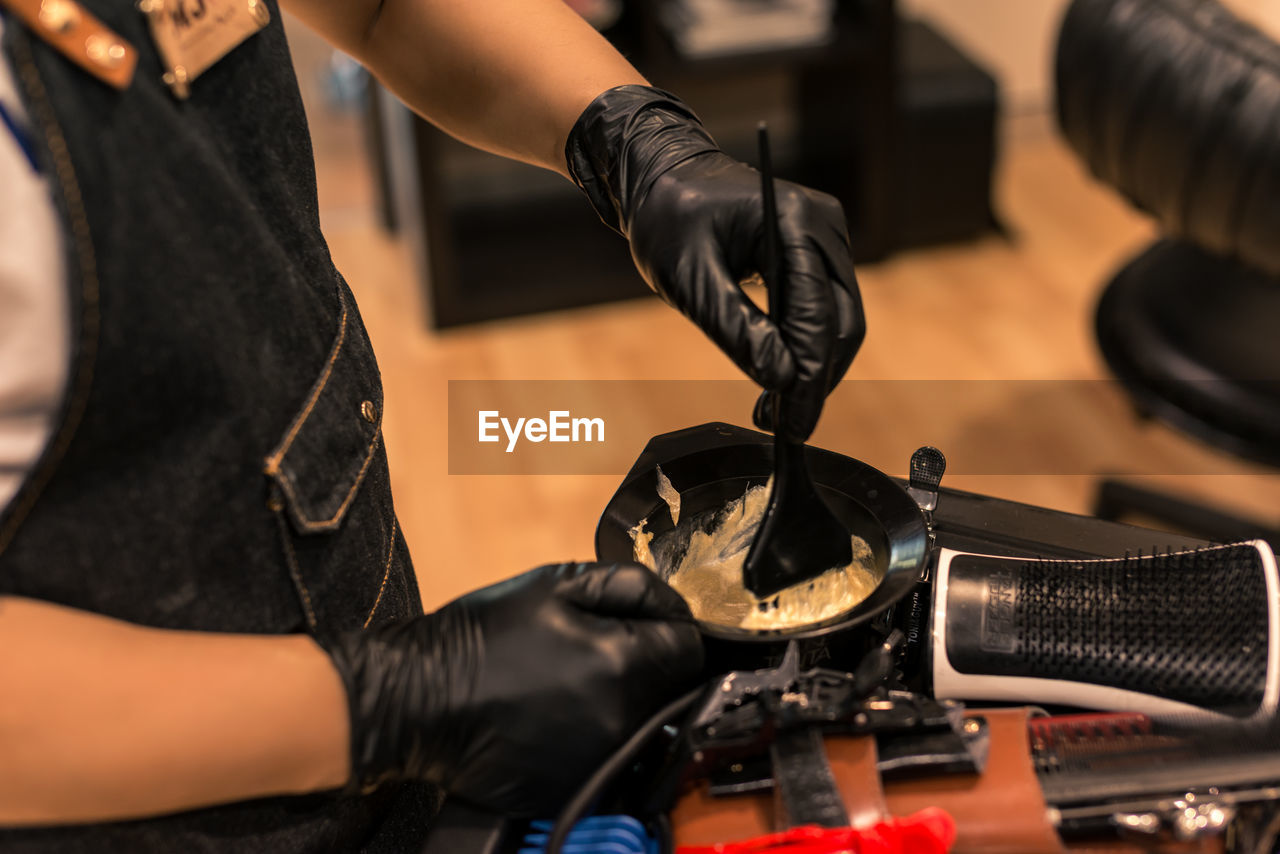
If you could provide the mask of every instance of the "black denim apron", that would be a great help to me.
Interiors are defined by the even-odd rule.
[[[71,377],[59,427],[32,477],[0,517],[0,593],[33,597],[156,627],[247,633],[326,632],[375,624],[421,612],[416,582],[393,509],[380,427],[382,396],[379,373],[352,295],[334,268],[320,232],[311,146],[277,6],[269,0],[273,21],[193,82],[190,100],[177,101],[161,81],[161,66],[144,19],[131,0],[82,0],[84,5],[140,51],[137,75],[124,93],[101,84],[7,18],[4,47],[28,107],[43,169],[50,175],[66,236],[74,347]],[[435,803],[435,792],[414,785],[359,799],[322,795],[261,800],[149,820],[72,828],[0,831],[1,852],[278,852],[380,850],[413,852]]]

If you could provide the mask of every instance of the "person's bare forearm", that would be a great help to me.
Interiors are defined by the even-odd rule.
[[[322,0],[284,0],[289,10],[370,68],[381,81],[420,114],[453,135],[475,146],[566,174],[563,147],[573,123],[595,96],[609,88],[646,80],[602,37],[561,0]]]
[[[349,775],[346,696],[327,655],[307,636],[264,636],[168,631],[141,627],[85,612],[16,597],[0,597],[0,769],[0,825],[53,824],[139,817],[267,795],[297,793],[341,786]]]

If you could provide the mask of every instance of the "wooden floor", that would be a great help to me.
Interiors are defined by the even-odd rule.
[[[1107,379],[1090,330],[1099,287],[1123,260],[1151,240],[1154,228],[1109,191],[1089,179],[1043,117],[1029,116],[1006,126],[995,186],[998,212],[1011,233],[961,245],[904,253],[886,262],[858,267],[870,332],[845,386],[834,397],[813,442],[902,474],[911,449],[926,442],[942,448],[952,462],[948,485],[1075,512],[1087,512],[1099,472],[1122,472],[1273,521],[1280,506],[1280,475],[1222,455],[1157,424],[1139,423],[1119,390],[1107,384],[1065,382]],[[322,216],[335,261],[353,286],[377,349],[386,387],[385,430],[401,524],[412,549],[427,607],[543,562],[591,558],[595,521],[620,479],[616,476],[450,476],[447,464],[447,384],[450,379],[734,379],[740,375],[690,324],[655,298],[436,333],[424,327],[419,284],[411,274],[407,248],[377,229],[356,126],[350,116],[334,115],[309,98],[318,159]],[[669,398],[652,417],[661,430],[690,425],[688,402]],[[741,405],[720,419],[748,425],[749,410]],[[315,92],[314,70],[300,65],[305,92]]]

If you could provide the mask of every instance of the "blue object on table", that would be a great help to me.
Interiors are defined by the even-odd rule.
[[[40,172],[33,145],[30,135],[14,117],[4,103],[0,100],[0,121],[10,132],[35,172]],[[4,26],[8,24],[9,16],[0,8],[0,33],[3,33]],[[0,63],[6,60],[0,57]]]
[[[658,842],[649,835],[642,824],[634,817],[623,815],[591,816],[577,822],[566,838],[560,854],[659,854]],[[535,821],[530,823],[530,830],[526,834],[518,854],[542,854],[545,850],[554,822],[550,821]]]
[[[30,136],[0,101],[0,122],[9,130],[34,171],[39,172],[39,167]]]

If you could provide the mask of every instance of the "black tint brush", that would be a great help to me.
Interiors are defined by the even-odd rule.
[[[852,560],[851,536],[817,493],[808,469],[803,443],[786,440],[781,427],[786,423],[787,395],[775,395],[774,428],[774,479],[768,506],[744,563],[744,586],[761,598],[814,577],[829,569],[848,565]],[[760,166],[764,204],[764,263],[770,317],[781,328],[786,309],[786,268],[783,256],[766,126],[761,122],[758,132]]]

